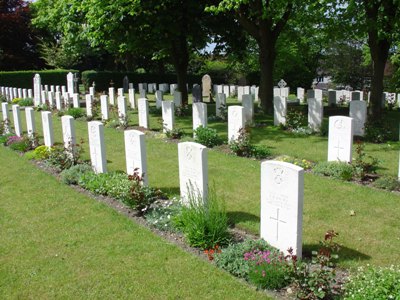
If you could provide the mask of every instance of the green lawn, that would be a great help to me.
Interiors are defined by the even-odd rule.
[[[209,298],[236,299],[258,299],[267,298],[266,294],[257,292],[246,284],[239,281],[205,261],[180,249],[108,207],[58,182],[56,178],[43,172],[9,149],[0,146],[0,247],[0,299],[171,299],[205,299]]]
[[[340,258],[340,265],[347,267],[354,267],[361,264],[389,265],[397,262],[399,258],[400,236],[398,236],[398,221],[400,217],[400,195],[318,176],[306,173],[305,180],[303,243],[305,255],[318,248],[318,243],[323,237],[326,230],[333,229],[340,233],[338,241],[344,246]],[[214,150],[209,150],[209,183],[215,185],[217,194],[225,198],[230,219],[235,226],[255,234],[259,233],[260,199],[260,162],[230,155]],[[327,137],[313,136],[301,137],[286,133],[272,126],[272,120],[270,116],[257,115],[257,122],[265,122],[268,126],[252,130],[253,142],[268,145],[276,155],[286,154],[317,161],[327,160]],[[177,144],[162,139],[147,136],[148,173],[150,185],[162,189],[171,195],[179,195]],[[125,170],[125,158],[123,138],[123,132],[107,127],[105,133],[108,170]],[[379,172],[397,176],[400,142],[380,145],[366,144],[367,153],[378,157],[382,163]],[[84,145],[86,152],[83,157],[88,159],[87,124],[83,121],[76,121],[78,139],[82,138],[86,141]],[[177,125],[182,128],[191,136],[191,117],[176,117]],[[210,122],[209,126],[216,129],[226,139],[227,123],[218,122]],[[61,142],[61,129],[59,117],[54,116],[55,136],[57,141]],[[153,115],[150,119],[151,128],[155,130],[161,129],[159,117]],[[130,125],[137,125],[137,113],[130,113]],[[37,114],[38,133],[42,133],[39,114]],[[213,105],[209,105],[208,114],[213,114]],[[350,216],[351,209],[356,212],[356,216]],[[391,116],[398,119],[398,113]]]

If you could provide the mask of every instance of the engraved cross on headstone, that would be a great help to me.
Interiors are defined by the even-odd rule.
[[[337,141],[337,146],[334,146],[334,149],[337,149],[337,156],[338,158],[340,154],[340,150],[342,150],[345,148],[341,147],[340,146],[340,140]]]
[[[279,208],[277,208],[276,218],[271,216],[270,218],[271,220],[275,220],[276,222],[276,240],[278,240],[279,236],[279,223],[283,223],[286,224],[286,222],[282,220],[279,219]]]

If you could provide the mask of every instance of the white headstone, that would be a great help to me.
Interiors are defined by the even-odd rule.
[[[329,90],[328,93],[328,104],[329,106],[333,106],[336,105],[337,101],[337,92],[334,90]]]
[[[319,132],[321,128],[323,119],[323,106],[322,99],[318,99],[310,98],[306,101],[308,102],[308,124],[310,128],[314,131]]]
[[[121,124],[125,125],[123,124],[127,123],[128,118],[127,111],[126,98],[123,96],[119,96],[117,100],[118,102],[118,115],[120,124]]]
[[[163,128],[163,132],[172,131],[174,127],[174,123],[175,119],[174,114],[174,102],[170,101],[162,101],[162,110]]]
[[[157,108],[161,108],[163,99],[163,91],[159,90],[158,89],[155,93],[156,105]]]
[[[33,90],[32,89],[28,89],[27,91],[28,93],[27,97],[28,95],[28,98],[33,98]]]
[[[48,100],[50,108],[53,109],[55,106],[54,93],[50,91],[48,93]]]
[[[60,111],[62,108],[61,93],[59,92],[55,92],[55,97],[56,109]]]
[[[8,104],[7,102],[3,102],[1,103],[2,109],[2,114],[3,118],[4,126],[5,133],[9,133],[10,131],[10,121],[8,109]]]
[[[261,164],[261,202],[260,225],[260,237],[286,254],[288,249],[292,248],[294,254],[301,258],[302,254],[302,223],[304,190],[304,170],[297,166],[286,162],[274,161],[266,161]]]
[[[92,121],[88,123],[88,129],[89,141],[90,155],[92,167],[95,173],[107,173],[106,156],[106,150],[104,140],[104,128],[103,124],[99,121]]]
[[[67,75],[67,91],[71,97],[74,93],[74,77],[72,73],[70,71]]]
[[[229,86],[228,85],[224,85],[223,88],[223,92],[225,95],[227,99],[230,95]]]
[[[67,115],[61,117],[62,129],[63,138],[64,146],[65,149],[70,152],[71,155],[74,155],[76,150],[76,143],[75,124],[74,117]]]
[[[117,93],[118,97],[123,96],[124,96],[124,92],[123,88],[118,88]]]
[[[191,194],[194,198],[193,201],[197,201],[199,200],[205,202],[207,198],[208,186],[208,162],[207,147],[197,143],[191,142],[178,143],[179,171],[180,192],[183,203],[187,205],[189,203]]]
[[[88,117],[92,117],[93,115],[92,109],[93,105],[93,96],[91,94],[87,94],[85,95],[86,107],[86,114]]]
[[[242,97],[244,93],[244,87],[242,86],[238,86],[238,94],[237,92],[238,97],[238,101],[240,102],[242,101]]]
[[[170,91],[170,94],[173,95],[174,95],[174,93],[178,87],[178,84],[170,84],[170,89],[169,87]]]
[[[45,146],[50,147],[52,147],[54,143],[54,137],[52,120],[52,116],[51,112],[47,111],[42,111],[41,115],[42,119],[43,134],[44,138],[44,142]]]
[[[109,89],[109,101],[110,105],[115,105],[115,94],[114,89],[115,88],[111,87]]]
[[[281,124],[285,125],[286,123],[287,103],[286,99],[285,97],[275,96],[274,99],[274,124],[275,126],[279,126],[279,124]]]
[[[100,98],[101,112],[102,120],[105,121],[109,119],[108,101],[108,96],[106,95],[101,95]]]
[[[357,101],[355,100],[350,102],[350,106],[349,115],[353,120],[354,131],[354,135],[359,136],[364,136],[364,129],[367,117],[367,103],[364,101]]]
[[[73,102],[73,107],[75,108],[79,108],[80,106],[80,102],[79,95],[78,93],[74,93],[72,96]]]
[[[135,109],[136,107],[135,94],[135,90],[133,88],[129,88],[128,92],[129,96],[129,102],[132,109]]]
[[[352,158],[353,129],[353,119],[349,117],[339,116],[334,116],[329,118],[329,127],[328,150],[328,161],[351,162]]]
[[[222,117],[222,109],[226,109],[226,95],[223,93],[218,93],[216,96],[215,100],[216,102],[216,116],[218,117]]]
[[[26,121],[27,129],[27,133],[30,138],[33,138],[36,133],[35,116],[34,109],[31,107],[26,107],[25,110]]]
[[[182,93],[178,91],[174,91],[174,94],[173,94],[175,107],[179,107],[182,106]]]
[[[254,101],[252,95],[246,94],[242,96],[242,105],[244,108],[244,113],[245,123],[247,124],[251,124],[253,123],[254,111]]]
[[[89,87],[89,93],[94,99],[95,93],[95,88],[93,87]]]
[[[16,105],[12,105],[12,107],[14,126],[15,134],[20,137],[22,136],[22,127],[20,113],[20,108],[18,104],[14,104]]]
[[[320,89],[309,89],[311,90],[307,90],[307,99],[313,98],[316,99],[321,99],[321,101],[323,97],[322,90]]]
[[[41,93],[41,103],[44,104],[47,102],[47,92],[44,90],[42,90]]]
[[[138,112],[139,126],[145,128],[149,128],[149,107],[148,100],[145,98],[139,98],[138,101]]]
[[[230,93],[230,97],[234,97],[236,94],[236,86],[234,85],[230,85],[229,88]]]
[[[201,126],[203,127],[207,127],[207,104],[200,102],[196,103],[193,103],[192,107],[193,119],[193,130],[195,130],[199,127]]]
[[[37,106],[41,104],[41,78],[39,74],[36,74],[34,77],[34,105]]]
[[[146,152],[145,134],[137,130],[128,130],[124,132],[125,147],[126,161],[126,171],[128,175],[132,175],[136,172],[142,177],[144,185],[148,185],[147,163]]]
[[[228,142],[236,141],[238,138],[240,134],[240,129],[244,129],[245,125],[244,112],[244,108],[241,106],[229,106],[228,109]]]

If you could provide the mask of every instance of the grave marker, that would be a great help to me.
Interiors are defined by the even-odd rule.
[[[196,130],[198,127],[202,126],[203,127],[207,127],[207,104],[203,103],[193,103],[192,108],[193,126],[193,130]]]
[[[137,130],[128,130],[124,132],[125,149],[126,159],[126,171],[128,175],[133,175],[135,171],[142,177],[144,185],[148,185],[147,164],[146,151],[145,134]]]
[[[62,129],[64,147],[72,157],[75,155],[76,151],[76,139],[74,119],[72,116],[66,115],[61,117]]]
[[[20,113],[20,106],[17,104],[13,104],[15,105],[12,105],[13,118],[15,134],[20,137],[22,136],[22,127]]]
[[[42,119],[43,134],[44,138],[44,142],[45,146],[50,147],[52,147],[54,143],[54,137],[52,120],[52,116],[51,112],[47,111],[42,111],[41,115]]]
[[[192,103],[195,103],[202,102],[202,89],[200,85],[196,84],[193,86],[192,93]]]
[[[175,120],[174,107],[175,106],[174,102],[170,101],[162,101],[162,111],[163,127],[163,131],[164,133],[170,131],[172,131],[174,127],[174,118]]]
[[[274,99],[274,124],[275,126],[279,126],[281,124],[285,125],[286,123],[287,106],[287,102],[285,97],[275,96]]]
[[[251,124],[253,123],[254,111],[254,101],[252,95],[246,94],[242,96],[242,105],[244,109],[244,114],[245,124]]]
[[[354,135],[359,136],[364,136],[364,129],[367,118],[367,103],[364,101],[359,101],[355,100],[350,102],[350,106],[349,117],[353,118],[354,134]]]
[[[68,94],[72,97],[72,96],[74,93],[74,76],[70,71],[67,75],[67,90]]]
[[[211,90],[212,82],[211,77],[207,74],[202,77],[202,96],[207,98],[210,99],[211,94]]]
[[[7,102],[3,102],[1,103],[2,109],[2,113],[4,125],[4,129],[5,133],[10,133],[10,121],[9,117],[8,106],[9,104]]]
[[[93,115],[92,109],[93,105],[93,98],[91,94],[86,94],[85,98],[86,102],[86,113],[88,117],[92,117]]]
[[[222,110],[225,110],[226,108],[226,95],[223,93],[218,93],[216,97],[216,116],[219,117],[223,117]]]
[[[182,105],[182,93],[178,91],[174,91],[173,98],[174,96],[173,101],[175,105],[175,107],[181,107]]]
[[[159,90],[157,90],[155,94],[156,102],[156,106],[157,108],[161,108],[163,99],[163,91]]]
[[[92,121],[88,123],[88,129],[89,141],[90,155],[92,167],[95,173],[107,173],[106,156],[106,150],[104,142],[104,128],[103,124],[99,121]]]
[[[308,124],[311,129],[316,132],[319,132],[321,128],[323,119],[323,106],[322,99],[318,99],[310,98],[307,100],[308,104]]]
[[[138,101],[138,112],[139,126],[145,128],[149,128],[149,107],[148,100],[145,98],[139,98]]]
[[[115,103],[115,94],[114,89],[115,88],[111,87],[109,89],[109,101],[110,105],[113,105],[114,107]]]
[[[128,92],[129,96],[129,102],[132,109],[136,109],[135,93],[135,90],[133,88],[129,88]]]
[[[34,105],[37,106],[41,104],[41,78],[39,74],[35,74],[34,79]]]
[[[349,117],[339,116],[333,116],[329,118],[329,126],[328,149],[328,161],[351,162],[352,158],[353,129],[353,119]]]
[[[245,125],[244,112],[244,108],[241,106],[229,106],[228,109],[228,143],[235,141],[239,138],[241,128],[242,129],[244,129]]]
[[[26,123],[27,127],[27,131],[28,137],[32,138],[35,136],[36,130],[35,119],[35,115],[33,107],[26,107],[25,109]]]
[[[117,100],[118,102],[118,115],[120,124],[123,125],[128,124],[128,119],[126,102],[126,98],[123,96],[119,96]]]

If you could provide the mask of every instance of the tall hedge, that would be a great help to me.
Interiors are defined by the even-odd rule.
[[[128,78],[130,83],[134,83],[136,89],[138,83],[158,83],[156,84],[165,83],[176,83],[177,79],[175,74],[162,74],[164,75],[156,74],[125,72],[98,71],[89,70],[82,72],[82,77],[81,79],[86,91],[95,81],[95,87],[96,91],[107,91],[110,86],[111,80],[114,84],[115,88],[123,88],[123,79],[126,75]],[[188,80],[189,88],[196,83],[201,84],[201,80],[202,76],[198,75],[188,75]]]
[[[80,71],[74,70],[65,70],[58,69],[54,70],[50,70],[36,71],[34,70],[20,71],[0,72],[0,86],[14,87],[23,88],[33,88],[33,81],[34,75],[38,73],[41,77],[41,81],[43,85],[67,85],[67,81],[66,77],[69,72],[75,73]]]

